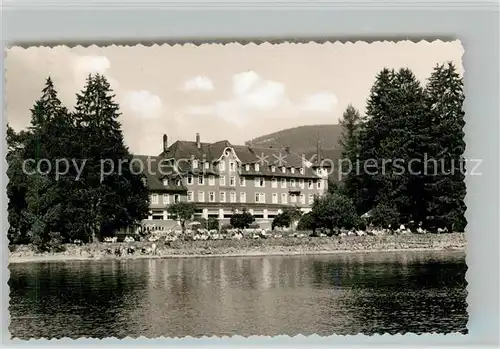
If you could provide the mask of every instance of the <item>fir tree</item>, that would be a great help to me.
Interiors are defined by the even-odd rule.
[[[342,148],[342,172],[344,176],[342,190],[343,188],[343,193],[353,199],[359,196],[359,185],[356,173],[356,165],[359,153],[359,130],[361,122],[361,117],[358,110],[349,104],[340,121],[340,125],[342,126],[342,134],[339,143]]]
[[[432,226],[441,228],[447,227],[449,231],[454,229],[463,231],[466,225],[465,214],[465,201],[466,188],[464,178],[465,162],[463,155],[465,148],[464,133],[463,128],[465,124],[463,106],[464,97],[463,88],[463,82],[452,63],[436,66],[429,79],[426,89],[426,101],[428,113],[432,126],[430,130],[434,146],[429,148],[428,153],[429,158],[437,161],[429,161],[427,170],[428,178],[425,189],[429,201],[427,209],[428,218]]]
[[[103,234],[113,234],[116,230],[130,225],[143,218],[147,215],[149,203],[148,192],[140,176],[135,174],[130,166],[132,157],[125,145],[120,124],[118,120],[120,113],[109,84],[104,76],[98,74],[94,76],[89,76],[85,87],[81,94],[77,95],[77,102],[74,116],[80,148],[81,161],[85,161],[85,168],[81,180],[75,183],[76,189],[74,199],[78,206],[74,205],[72,209],[75,215],[81,219],[78,230],[89,239],[95,240],[101,238]],[[103,177],[101,170],[106,171],[110,170],[110,174]]]

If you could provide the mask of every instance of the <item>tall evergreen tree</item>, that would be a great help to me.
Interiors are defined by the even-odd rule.
[[[368,100],[366,117],[360,137],[361,182],[363,188],[361,200],[356,203],[362,208],[360,212],[365,212],[379,205],[396,208],[401,221],[422,220],[424,216],[425,200],[422,196],[423,182],[419,160],[423,158],[423,146],[428,130],[426,126],[423,90],[419,82],[409,69],[404,68],[396,72],[392,70],[385,69],[378,75]]]
[[[359,160],[356,177],[361,187],[360,193],[353,199],[359,213],[362,214],[373,208],[380,199],[380,193],[383,192],[384,179],[379,170],[382,166],[382,159],[386,158],[388,154],[385,154],[383,144],[389,137],[390,133],[389,119],[393,106],[393,101],[395,73],[394,70],[385,68],[378,74],[372,87],[367,102],[366,113],[360,128],[359,139]]]
[[[122,132],[118,120],[120,113],[109,84],[104,76],[98,74],[93,76],[89,76],[85,87],[81,94],[77,95],[77,102],[74,115],[80,147],[81,160],[86,162],[81,181],[75,182],[76,189],[74,200],[75,204],[72,209],[75,216],[82,220],[78,230],[92,240],[100,239],[103,234],[109,234],[144,218],[148,211],[148,192],[139,175],[135,175],[129,166],[132,158],[124,143]],[[100,173],[103,166],[105,171],[112,169],[112,173],[102,178]]]
[[[432,126],[430,130],[434,146],[429,148],[428,153],[429,158],[437,161],[429,161],[427,171],[429,175],[425,188],[429,203],[427,209],[428,219],[433,226],[463,231],[466,225],[465,214],[465,201],[466,188],[464,178],[465,161],[463,157],[465,149],[464,133],[463,129],[465,124],[463,105],[464,98],[463,87],[463,82],[452,62],[445,65],[437,65],[432,73],[425,90],[427,109]]]
[[[25,199],[26,205],[22,215],[23,219],[21,226],[26,226],[27,233],[31,240],[39,246],[43,246],[48,241],[50,232],[61,231],[60,220],[63,215],[64,195],[54,176],[54,169],[57,154],[53,152],[56,147],[62,148],[61,140],[54,137],[53,131],[58,123],[66,118],[68,112],[59,99],[50,76],[46,81],[40,99],[36,101],[31,111],[32,116],[29,130],[23,140],[24,145],[22,157],[23,161],[30,161],[25,168],[29,173],[23,173],[26,185]]]
[[[356,198],[359,194],[359,185],[356,174],[356,165],[360,149],[359,148],[359,130],[361,122],[361,117],[358,110],[349,104],[340,121],[340,125],[342,126],[342,134],[339,143],[342,148],[342,172],[344,177],[342,178],[343,184],[342,188],[344,193],[351,198]]]

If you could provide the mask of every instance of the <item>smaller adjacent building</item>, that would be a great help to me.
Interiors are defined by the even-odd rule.
[[[163,136],[163,151],[157,156],[135,156],[136,165],[140,165],[150,192],[150,214],[143,224],[169,229],[179,224],[168,211],[168,206],[173,203],[182,201],[193,202],[196,207],[196,216],[206,218],[216,218],[223,224],[228,223],[232,215],[245,209],[254,215],[256,222],[263,228],[271,226],[272,219],[286,207],[296,206],[305,212],[309,211],[316,195],[323,195],[328,187],[328,168],[323,168],[318,161],[310,162],[306,160],[305,154],[294,154],[290,148],[279,149],[234,145],[226,140],[210,143],[201,142],[199,133],[193,141],[177,141],[169,146],[167,134]]]

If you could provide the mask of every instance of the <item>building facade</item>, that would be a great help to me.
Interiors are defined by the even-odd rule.
[[[179,224],[169,213],[168,206],[173,203],[181,201],[193,202],[196,206],[196,216],[207,219],[211,217],[218,219],[222,224],[228,223],[232,215],[245,209],[254,215],[256,222],[263,228],[270,227],[274,217],[287,207],[296,206],[306,212],[310,210],[315,195],[321,195],[326,192],[328,184],[326,169],[320,167],[306,161],[304,155],[293,154],[290,149],[256,148],[239,145],[233,145],[226,140],[213,143],[201,143],[199,133],[194,141],[177,141],[169,146],[167,134],[163,136],[163,152],[157,156],[140,156],[135,158],[141,162],[150,193],[151,209],[148,219],[143,223],[160,227],[171,228]]]

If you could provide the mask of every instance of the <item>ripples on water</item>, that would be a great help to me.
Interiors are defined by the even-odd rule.
[[[463,253],[440,252],[399,253],[243,258],[200,258],[112,261],[88,261],[10,264],[10,334],[17,338],[106,337],[209,336],[303,334],[329,335],[333,334],[429,332],[466,332],[467,315],[466,304],[465,257]]]

